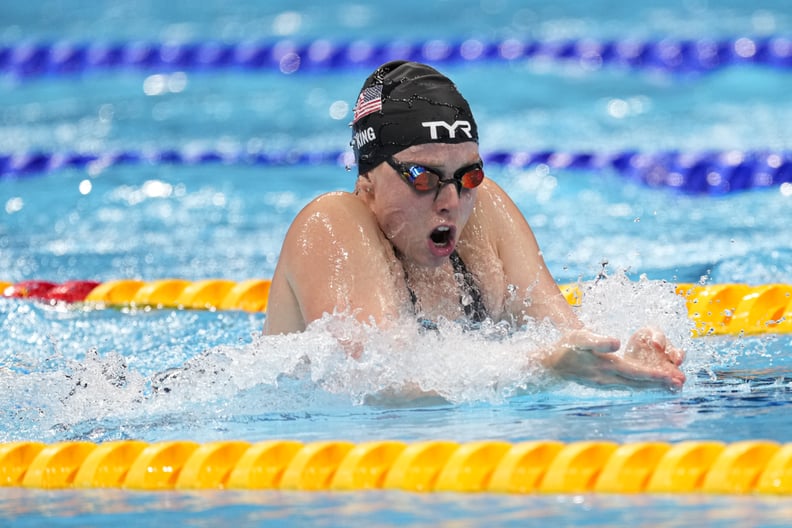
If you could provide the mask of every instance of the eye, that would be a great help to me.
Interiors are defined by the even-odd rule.
[[[408,169],[408,173],[411,180],[414,181],[423,175],[427,172],[427,168],[417,165],[411,165]]]
[[[424,192],[436,189],[440,177],[438,176],[427,168],[417,165],[411,165],[408,170],[409,178],[413,186],[416,190]]]
[[[479,166],[468,169],[461,177],[460,180],[463,187],[467,189],[472,189],[480,185],[484,178],[484,172],[482,167]]]

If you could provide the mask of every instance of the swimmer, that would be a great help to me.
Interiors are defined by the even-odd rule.
[[[518,326],[529,320],[549,320],[561,332],[561,340],[538,356],[543,365],[561,377],[595,385],[680,389],[686,380],[680,368],[685,353],[671,344],[660,329],[643,328],[630,337],[620,355],[621,340],[587,330],[564,298],[546,266],[532,230],[514,202],[494,181],[486,177],[479,152],[477,126],[468,103],[449,79],[428,65],[395,60],[380,67],[367,78],[355,104],[352,145],[359,170],[354,192],[332,192],[315,198],[299,213],[287,233],[271,285],[264,331],[268,334],[298,333],[327,313],[351,313],[359,322],[385,327],[406,316],[428,320],[508,321]]]

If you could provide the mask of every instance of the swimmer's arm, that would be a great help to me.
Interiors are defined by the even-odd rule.
[[[662,332],[642,329],[631,337],[621,354],[614,354],[621,346],[620,339],[594,334],[586,329],[562,294],[547,268],[533,233],[520,211],[503,190],[489,180],[477,206],[485,213],[483,222],[493,222],[485,228],[497,236],[495,246],[502,263],[507,284],[516,286],[518,295],[506,302],[507,314],[520,322],[525,315],[539,320],[548,319],[563,333],[561,340],[539,356],[543,365],[562,377],[599,385],[614,385],[641,388],[653,387],[680,388],[686,378],[679,368],[685,353],[668,344]],[[523,301],[527,298],[531,299],[527,305]]]
[[[294,328],[295,324],[278,325],[279,309],[276,297],[270,300],[268,318],[274,321],[265,328],[266,333],[281,333],[300,330],[326,313],[347,312],[355,316],[360,322],[380,324],[393,319],[397,313],[397,304],[381,242],[377,238],[378,228],[362,202],[349,193],[331,193],[317,198],[300,212],[287,233],[273,282],[271,295],[280,296],[286,299],[290,297],[302,328]]]
[[[495,248],[502,263],[506,284],[517,288],[514,298],[506,299],[505,305],[506,315],[519,322],[527,316],[538,320],[549,319],[559,328],[568,329],[578,329],[584,327],[564,297],[548,269],[533,232],[520,210],[507,194],[494,181],[486,180],[479,193],[476,213],[486,232],[495,233]]]
[[[614,354],[620,347],[620,340],[613,338],[599,335],[586,330],[574,330],[564,335],[554,347],[542,354],[541,361],[544,366],[563,378],[594,385],[639,388],[663,388],[673,390],[681,389],[686,379],[685,375],[679,368],[685,357],[684,351],[669,345],[662,333],[655,329],[644,328],[631,336],[624,349],[622,354]]]

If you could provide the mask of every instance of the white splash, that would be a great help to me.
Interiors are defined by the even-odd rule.
[[[515,330],[505,323],[486,322],[474,330],[449,321],[440,321],[435,329],[425,329],[414,321],[404,321],[388,331],[357,323],[350,317],[334,314],[315,322],[304,333],[279,336],[253,335],[250,343],[212,347],[176,367],[149,377],[129,367],[121,353],[89,351],[83,361],[56,357],[55,365],[29,371],[0,368],[0,432],[0,440],[100,435],[105,428],[167,421],[171,415],[201,420],[217,416],[238,416],[298,412],[364,405],[420,405],[440,401],[456,404],[483,402],[497,405],[520,393],[551,391],[562,385],[566,395],[571,384],[558,384],[540,367],[537,357],[560,336],[549,323],[535,322]],[[665,329],[672,343],[688,350],[687,373],[709,368],[716,355],[704,340],[693,340],[684,300],[677,296],[671,283],[645,280],[631,281],[623,273],[593,282],[579,284],[585,293],[578,314],[593,330],[626,340],[635,329],[649,325]],[[350,352],[353,340],[365,344],[359,354]],[[580,387],[581,394],[589,394],[592,389]],[[229,341],[236,342],[239,336],[230,336]]]

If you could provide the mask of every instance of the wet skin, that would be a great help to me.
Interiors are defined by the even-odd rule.
[[[555,345],[537,355],[539,360],[558,375],[586,383],[641,388],[680,389],[686,379],[679,367],[684,359],[684,352],[668,343],[661,329],[643,328],[632,335],[619,355],[620,340],[585,330],[549,273],[530,226],[514,203],[496,183],[486,178],[478,188],[457,190],[454,184],[445,184],[436,192],[418,193],[387,162],[358,177],[355,193],[333,192],[316,198],[300,212],[287,233],[271,286],[265,332],[269,334],[297,333],[326,313],[349,312],[360,322],[385,327],[404,317],[414,317],[408,287],[414,292],[424,317],[455,320],[464,316],[449,256],[455,249],[478,280],[484,302],[493,320],[508,320],[518,325],[528,317],[537,320],[549,319],[563,334]],[[447,179],[461,168],[480,161],[477,143],[470,142],[455,144],[425,144],[410,147],[393,156],[398,162],[424,165]],[[358,353],[366,344],[348,345]]]

